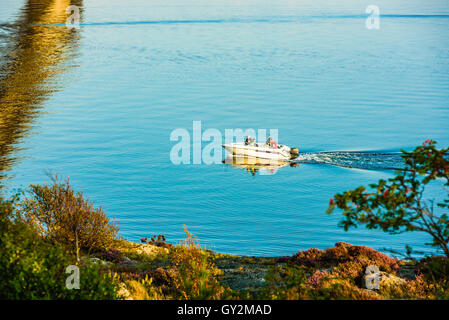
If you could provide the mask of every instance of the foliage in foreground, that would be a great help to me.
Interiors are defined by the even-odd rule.
[[[280,259],[273,265],[265,278],[266,284],[260,291],[232,290],[223,280],[223,272],[214,264],[217,254],[200,248],[196,238],[186,229],[186,239],[176,246],[156,246],[149,244],[129,244],[130,248],[123,248],[124,239],[114,243],[118,247],[95,254],[108,262],[101,267],[87,263],[81,264],[81,290],[68,290],[65,286],[66,274],[65,269],[68,265],[77,263],[73,253],[65,251],[65,247],[42,237],[28,220],[23,220],[22,215],[15,212],[14,201],[1,203],[1,226],[0,251],[5,253],[0,260],[0,298],[9,299],[114,299],[118,298],[139,299],[334,299],[449,299],[448,275],[449,261],[446,257],[435,257],[422,260],[415,266],[416,274],[412,279],[401,278],[399,272],[404,262],[389,257],[370,248],[340,242],[334,247],[326,250],[312,249],[299,252],[291,257]],[[377,265],[385,277],[379,290],[363,290],[363,275],[367,265]],[[254,280],[250,269],[240,275]],[[257,261],[257,258],[241,257],[242,261]],[[81,261],[90,261],[87,256]]]
[[[192,235],[184,225],[186,237],[182,242],[174,246],[160,246],[164,249],[163,259],[167,259],[167,268],[156,267],[149,271],[140,271],[136,270],[130,273],[125,272],[120,274],[130,292],[132,297],[148,299],[170,299],[193,300],[197,299],[208,300],[226,299],[231,297],[232,291],[225,285],[219,282],[217,278],[222,272],[214,265],[212,253],[205,250],[199,245],[197,238]]]
[[[79,264],[80,272],[80,288],[71,290],[66,287],[66,278],[71,275],[66,273],[66,268],[70,265],[75,265],[76,261],[74,256],[66,251],[64,247],[48,241],[42,238],[34,226],[20,216],[15,209],[15,198],[12,201],[0,201],[0,299],[117,299],[117,285],[109,274],[102,271],[98,266],[90,264]]]
[[[396,171],[396,176],[387,180],[381,180],[377,183],[371,184],[369,192],[365,187],[361,186],[356,189],[337,194],[330,200],[327,212],[331,213],[336,207],[343,210],[344,219],[341,223],[345,230],[360,224],[370,229],[379,229],[393,234],[412,231],[420,231],[429,234],[432,238],[432,246],[440,250],[449,258],[449,220],[447,212],[449,208],[449,167],[448,154],[449,148],[437,149],[434,141],[426,140],[423,144],[411,152],[402,151],[405,164],[405,169]],[[424,199],[425,186],[432,181],[441,182],[447,198],[435,204],[433,200]]]
[[[105,250],[111,247],[116,237],[118,231],[118,227],[112,223],[101,208],[94,208],[93,203],[80,192],[75,192],[71,186],[68,179],[64,182],[59,182],[56,175],[51,185],[47,184],[43,185],[31,185],[30,190],[26,195],[26,199],[22,203],[21,212],[24,218],[30,221],[47,240],[60,244],[74,250],[78,254],[79,249],[89,252],[93,250]]]
[[[400,276],[400,270],[406,262],[388,257],[384,254],[370,248],[362,246],[354,246],[348,243],[338,242],[335,247],[324,250],[314,248],[300,252],[289,258],[284,259],[285,265],[277,265],[271,269],[266,278],[268,285],[262,290],[261,297],[265,299],[358,299],[368,300],[391,299],[449,299],[449,284],[448,279],[449,273],[437,279],[431,276],[436,267],[422,260],[424,266],[420,268],[408,279]],[[366,268],[370,265],[377,265],[380,270],[380,284],[379,289],[373,290],[364,289],[363,278]],[[449,259],[440,256],[439,263],[439,268],[449,268]]]
[[[170,271],[173,276],[175,287],[180,294],[182,299],[219,299],[225,297],[227,289],[218,282],[215,277],[220,272],[211,261],[209,253],[201,248],[196,238],[184,226],[184,230],[186,234],[186,238],[177,246],[175,246],[171,253],[171,259],[174,267]]]
[[[405,299],[449,299],[448,273],[444,274],[449,268],[449,259],[445,257],[436,257],[424,259],[418,263],[395,259],[368,247],[339,242],[334,247],[324,250],[314,248],[299,252],[291,257],[271,258],[241,257],[228,257],[238,262],[235,268],[221,270],[214,264],[215,254],[199,248],[192,235],[188,231],[185,242],[169,249],[164,248],[155,255],[152,262],[143,262],[140,269],[133,264],[115,266],[114,271],[118,273],[125,286],[127,299],[303,299],[352,299],[356,300]],[[241,282],[256,286],[258,271],[263,260],[266,264],[265,285],[257,290],[231,288],[223,276],[227,272],[239,275]],[[374,265],[379,266],[380,287],[372,290],[367,289],[364,277],[367,267]],[[404,275],[404,270],[409,270],[408,274]],[[248,265],[254,263],[254,268]]]

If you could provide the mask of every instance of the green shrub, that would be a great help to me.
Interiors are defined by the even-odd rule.
[[[101,208],[94,208],[93,203],[83,196],[82,192],[75,192],[70,185],[68,179],[64,182],[58,182],[56,175],[51,185],[30,185],[31,190],[27,193],[27,197],[22,203],[22,212],[25,218],[36,225],[40,233],[47,239],[74,249],[78,252],[78,249],[84,250],[88,252],[92,250],[105,250],[112,246],[118,231],[118,227],[112,223]]]
[[[15,210],[15,199],[8,201],[0,201],[0,299],[116,299],[117,286],[110,275],[101,271],[98,266],[88,264],[80,266],[80,288],[71,290],[66,288],[66,278],[71,275],[66,273],[66,268],[76,263],[74,256],[69,254],[64,247],[47,241],[40,236],[34,225],[27,223]]]
[[[425,280],[435,283],[440,283],[445,282],[449,284],[449,258],[442,256],[434,256],[432,257],[428,257],[421,260],[418,264],[418,273],[422,274]]]

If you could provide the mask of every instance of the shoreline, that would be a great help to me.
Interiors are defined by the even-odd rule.
[[[395,286],[402,298],[407,299],[405,289],[409,286],[422,281],[417,271],[417,264],[393,258],[371,248],[363,246],[356,246],[343,242],[337,242],[335,246],[324,250],[313,248],[295,253],[290,256],[281,256],[265,257],[232,255],[219,253],[209,250],[205,250],[217,271],[214,277],[223,285],[246,298],[257,298],[275,284],[270,278],[274,271],[282,273],[291,267],[305,269],[304,285],[310,286],[310,290],[324,290],[330,299],[344,298],[340,289],[335,289],[341,287],[352,290],[350,299],[390,299],[391,288]],[[162,286],[167,275],[173,267],[170,257],[170,252],[175,247],[168,244],[157,245],[130,241],[122,238],[114,250],[120,251],[123,255],[123,261],[115,261],[95,260],[108,270],[120,273],[121,285],[120,293],[126,299],[150,299],[153,297],[138,294],[143,291],[136,288],[143,277],[151,277],[152,283]],[[369,287],[366,273],[367,267],[379,267],[377,275],[379,287]],[[281,276],[277,285],[281,288],[288,287],[290,279]],[[321,288],[326,278],[330,280],[330,287]],[[133,273],[133,277],[127,277],[128,273]],[[306,295],[304,299],[311,298]],[[275,296],[268,299],[276,299]]]

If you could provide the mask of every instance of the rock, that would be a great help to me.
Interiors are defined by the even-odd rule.
[[[383,287],[395,285],[402,285],[406,284],[406,280],[392,274],[380,271],[380,287]]]
[[[95,264],[99,264],[102,260],[98,258],[94,257],[93,257],[89,259],[90,262]]]
[[[93,257],[89,259],[90,262],[96,264],[106,265],[110,265],[113,263],[106,261],[104,261],[98,258],[94,257]]]
[[[416,266],[414,265],[401,265],[400,268],[399,273],[402,278],[411,279],[409,280],[414,280],[416,277],[415,272],[416,274]]]
[[[154,256],[162,252],[168,253],[170,251],[166,248],[158,247],[154,245],[148,244],[141,244],[135,248],[134,251],[139,254],[143,254],[149,256]]]
[[[374,265],[369,265],[366,269],[364,277],[362,279],[362,286],[367,289],[372,290],[377,290],[383,287],[386,287],[394,285],[401,285],[406,284],[406,280],[392,274],[386,272],[380,271],[378,267]]]

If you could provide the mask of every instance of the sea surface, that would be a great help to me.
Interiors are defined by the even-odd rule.
[[[429,137],[443,146],[449,146],[449,2],[412,0],[382,1],[340,1],[336,2],[304,0],[274,1],[188,0],[71,1],[80,7],[80,29],[69,29],[66,25],[68,0],[0,1],[0,146],[1,194],[8,195],[29,185],[49,181],[49,172],[70,178],[70,182],[104,210],[120,227],[120,235],[130,240],[164,233],[168,241],[176,242],[184,237],[183,224],[196,236],[205,247],[225,253],[263,256],[288,255],[312,247],[324,249],[340,241],[382,249],[404,250],[406,244],[423,251],[430,238],[418,233],[391,235],[361,227],[346,232],[337,226],[342,213],[325,214],[329,199],[336,193],[391,177],[401,165],[400,149],[411,150]],[[216,128],[224,137],[226,129],[277,129],[279,143],[300,147],[299,165],[276,168],[246,168],[223,163],[174,164],[169,155],[177,141],[170,141],[170,134],[177,128],[188,130],[192,141],[194,121],[201,121],[202,132]],[[374,4],[380,9],[379,29],[368,29],[366,7]],[[438,198],[444,192],[437,186],[429,186],[428,198]]]

